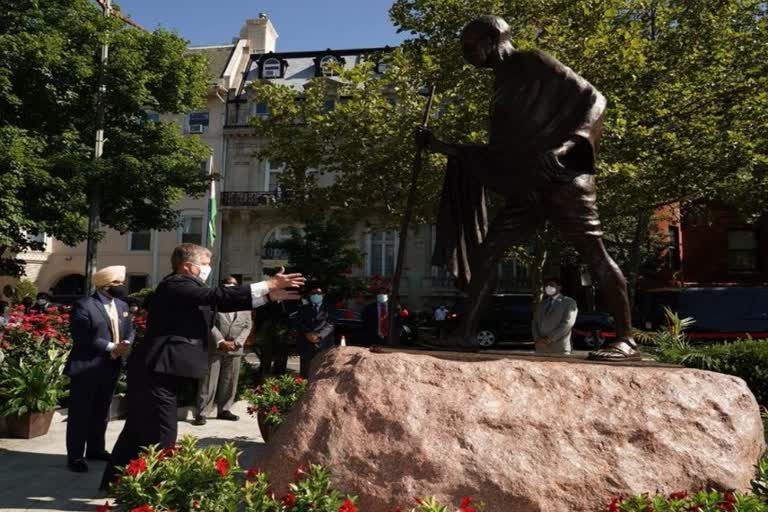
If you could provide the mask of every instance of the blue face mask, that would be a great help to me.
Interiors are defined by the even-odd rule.
[[[311,294],[309,298],[310,302],[314,305],[318,305],[322,304],[323,300],[323,295],[321,294]]]

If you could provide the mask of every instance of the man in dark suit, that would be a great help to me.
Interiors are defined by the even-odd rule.
[[[388,289],[382,287],[377,290],[376,301],[365,306],[362,317],[363,321],[363,328],[365,340],[365,346],[378,345],[384,345],[388,344],[389,325],[388,320],[393,309],[390,303]],[[399,329],[401,324],[401,320],[399,316],[396,320],[396,328]]]
[[[304,305],[299,309],[296,321],[298,329],[297,348],[300,358],[300,374],[302,378],[308,378],[309,371],[312,359],[320,352],[332,347],[334,343],[334,325],[335,311],[333,307],[324,302],[324,297],[322,289],[314,286],[309,293],[309,304]]]
[[[147,302],[148,316],[146,333],[143,340],[133,351],[128,361],[128,417],[113,451],[112,463],[106,467],[100,488],[106,489],[116,475],[116,467],[124,466],[138,455],[142,446],[158,444],[163,448],[174,447],[177,435],[177,392],[185,379],[201,379],[208,370],[208,339],[215,313],[255,309],[271,301],[296,300],[299,292],[285,290],[302,286],[305,282],[301,274],[286,274],[282,271],[265,281],[243,286],[210,288],[205,283],[211,272],[211,252],[206,248],[193,244],[181,244],[174,251],[170,260],[174,272],[163,279]]]
[[[110,455],[105,449],[105,436],[110,406],[121,364],[121,357],[127,353],[135,334],[127,305],[121,298],[128,294],[124,284],[126,270],[124,266],[111,266],[96,272],[93,279],[96,292],[91,296],[80,299],[74,303],[70,316],[70,327],[73,343],[64,371],[70,378],[70,393],[66,437],[68,468],[75,472],[85,472],[89,469],[84,459],[109,460]]]

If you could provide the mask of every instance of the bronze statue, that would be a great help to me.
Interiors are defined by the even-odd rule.
[[[510,44],[508,23],[496,16],[482,16],[472,21],[462,30],[461,41],[465,61],[479,68],[490,68],[495,74],[494,93],[491,104],[489,145],[455,145],[439,141],[427,129],[420,129],[416,137],[419,147],[447,155],[449,161],[438,220],[437,237],[433,264],[446,265],[456,278],[457,284],[469,294],[470,298],[462,329],[463,345],[473,347],[478,315],[485,299],[496,282],[498,263],[511,246],[527,241],[546,219],[572,242],[601,284],[600,290],[617,326],[617,341],[589,356],[594,359],[622,360],[638,358],[637,346],[631,335],[631,319],[626,282],[622,273],[605,249],[596,203],[595,158],[606,102],[604,96],[582,77],[552,57],[540,51],[518,51]],[[485,188],[505,195],[506,205],[488,225],[485,207]]]

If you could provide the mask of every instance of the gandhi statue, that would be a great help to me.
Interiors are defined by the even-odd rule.
[[[540,50],[518,51],[511,44],[508,24],[497,16],[481,16],[466,25],[461,35],[464,60],[478,68],[490,68],[495,75],[494,92],[490,106],[490,132],[488,145],[456,145],[437,140],[428,129],[420,129],[415,138],[420,148],[448,155],[448,166],[439,215],[433,263],[452,270],[458,286],[469,294],[469,302],[462,326],[462,346],[474,347],[478,316],[489,293],[495,285],[500,260],[511,246],[528,241],[544,221],[548,221],[573,244],[598,281],[604,302],[616,321],[617,340],[589,356],[594,360],[626,360],[640,357],[631,333],[631,319],[626,282],[621,271],[605,249],[596,202],[595,158],[607,101],[598,90],[568,67]],[[485,208],[485,192],[489,188],[506,198],[506,204],[489,225]]]

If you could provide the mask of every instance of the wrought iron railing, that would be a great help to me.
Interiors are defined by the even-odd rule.
[[[223,207],[267,207],[275,205],[279,201],[281,196],[278,192],[266,191],[230,191],[221,193],[221,202]]]

